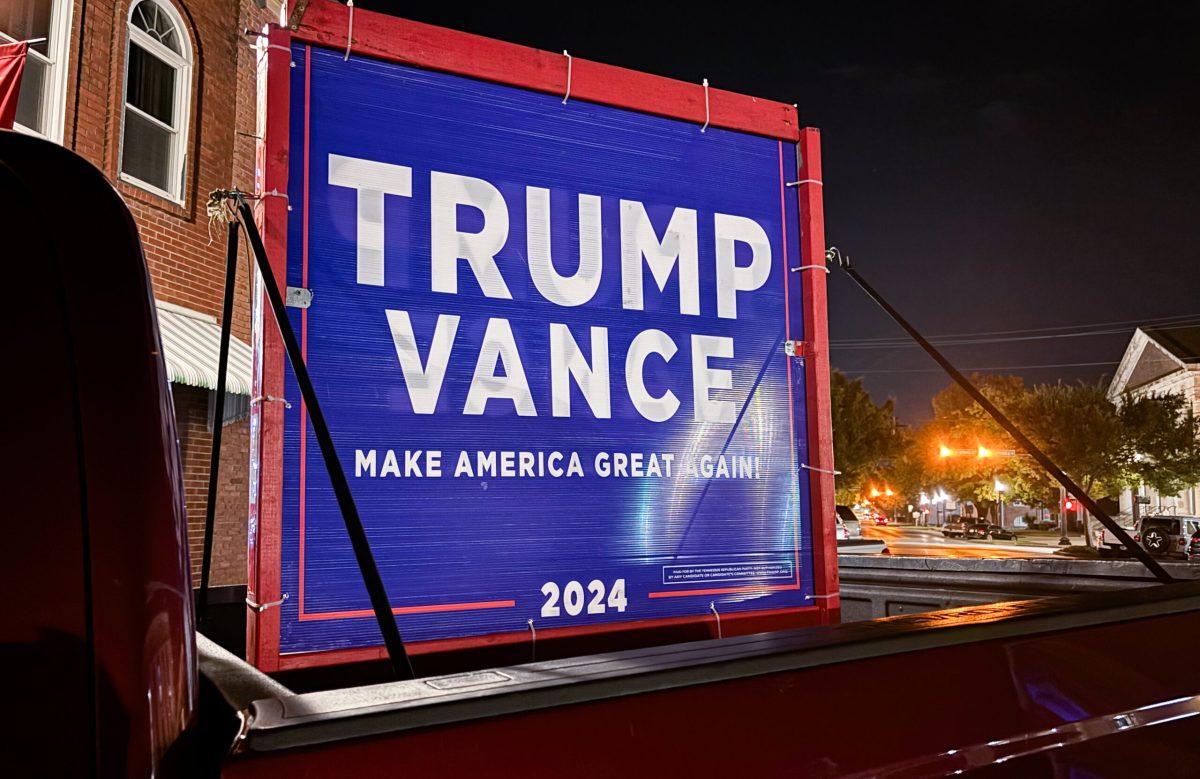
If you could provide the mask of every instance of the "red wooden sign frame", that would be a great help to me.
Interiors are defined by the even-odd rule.
[[[570,63],[570,98],[744,132],[798,143],[802,265],[824,265],[824,236],[819,131],[800,127],[794,106],[679,81],[573,57]],[[721,618],[719,628],[724,636],[835,622],[839,616],[825,273],[810,268],[802,273],[808,418],[810,485],[815,575],[813,606],[730,614]],[[353,19],[351,56],[366,56],[552,94],[567,94],[568,60],[562,55],[357,9]],[[265,96],[260,96],[264,132],[258,148],[258,191],[264,193],[288,192],[291,44],[299,42],[344,52],[350,27],[347,7],[330,0],[313,0],[292,12],[292,29],[272,26],[267,35]],[[267,605],[281,600],[283,405],[266,399],[252,405],[252,415],[259,431],[251,457],[257,464],[257,483],[251,485],[252,502],[248,554],[248,601]],[[547,650],[573,654],[715,636],[719,626],[712,617],[681,617],[608,625],[538,630],[539,657]],[[247,608],[247,657],[265,672],[379,659],[387,656],[383,646],[281,656],[279,608]],[[478,665],[489,651],[531,642],[527,632],[412,643],[407,648],[419,664],[436,660],[439,670],[453,669],[456,656],[475,655],[463,661]],[[255,334],[255,398],[283,398],[286,354],[268,310]],[[260,229],[278,284],[286,284],[288,204],[285,197],[265,196],[260,202]]]

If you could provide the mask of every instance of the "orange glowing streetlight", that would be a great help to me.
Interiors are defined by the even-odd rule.
[[[979,459],[985,459],[989,458],[993,456],[993,451],[980,444],[978,446],[978,450],[977,455]]]
[[[953,456],[954,453],[953,450],[948,447],[944,444],[939,444],[939,457],[944,459]]]

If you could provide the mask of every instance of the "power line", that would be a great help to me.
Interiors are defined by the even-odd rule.
[[[1070,325],[1012,330],[982,331],[963,333],[942,334],[930,336],[930,340],[941,339],[975,338],[997,336],[1020,336],[1039,333],[1050,333],[1062,331],[1086,332],[1101,328],[1110,328],[1126,325],[1149,326],[1165,325],[1179,327],[1186,327],[1200,322],[1200,313],[1162,317],[1094,323],[1082,323]],[[872,337],[856,339],[832,339],[830,344],[839,346],[869,344],[908,343],[907,337],[902,336]],[[1126,328],[1122,328],[1114,332],[1124,332]]]
[[[1060,363],[1029,365],[974,367],[963,367],[958,369],[963,372],[1008,371],[1076,367],[1089,367],[1118,365],[1118,361],[1102,361],[1098,362]],[[872,374],[877,373],[944,373],[943,369],[939,368],[889,369],[871,369],[859,370],[839,368],[835,366],[836,370],[848,375]]]
[[[1152,325],[1158,322],[1167,322],[1178,320],[1200,318],[1200,313],[1191,313],[1178,315],[1092,323],[1078,323],[1067,325],[994,331],[980,331],[967,333],[939,334],[931,337],[941,338],[970,337],[985,335],[1002,335],[1032,333],[1099,327],[1109,327],[1121,325]],[[892,340],[897,337],[882,336],[859,339],[844,339],[850,341],[873,341]]]
[[[1002,337],[980,337],[972,338],[943,336],[929,339],[937,345],[947,347],[1072,338],[1090,337],[1129,333],[1129,327],[1100,330],[1094,330],[1036,335],[1026,335]],[[898,338],[890,341],[831,341],[831,348],[842,351],[886,349],[916,347],[914,343]],[[1180,323],[1147,325],[1159,330],[1168,330],[1185,329],[1200,326],[1200,319]]]

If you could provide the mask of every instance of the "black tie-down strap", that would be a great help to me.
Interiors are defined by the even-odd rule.
[[[263,242],[244,194],[236,190],[214,192],[214,198],[231,199],[248,239],[266,295],[277,323],[318,443],[322,456],[389,658],[395,676],[400,679],[411,679],[415,676],[360,516],[336,450],[281,294],[268,260]],[[213,527],[214,495],[218,465],[221,415],[222,417],[231,322],[232,300],[236,266],[238,221],[230,222],[226,282],[216,403],[212,466],[210,482],[199,612],[203,616],[206,607]]]
[[[826,252],[826,262],[834,262],[846,272],[871,299],[875,302],[921,346],[966,393],[971,397],[1041,466],[1072,495],[1076,496],[1093,515],[1124,544],[1127,550],[1142,563],[1161,582],[1170,583],[1174,580],[1153,557],[1127,534],[1094,500],[1043,452],[1006,416],[905,319],[852,267],[849,257],[844,255],[834,246]]]
[[[201,581],[198,599],[198,623],[203,627],[206,620],[212,556],[212,548],[215,526],[215,514],[220,455],[221,451],[228,366],[238,249],[238,222],[229,220],[228,227],[226,266],[221,323],[217,384],[215,391],[209,479],[208,485],[203,543]]]

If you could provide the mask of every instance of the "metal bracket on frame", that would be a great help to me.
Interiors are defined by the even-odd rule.
[[[807,345],[804,341],[789,340],[784,341],[784,351],[787,356],[793,358],[802,359],[808,355],[808,350]]]
[[[309,0],[298,0],[293,7],[290,15],[288,16],[287,21],[289,28],[294,31],[298,29],[299,24],[305,13]]]
[[[308,309],[311,304],[313,295],[311,290],[306,288],[289,286],[286,288],[285,305],[289,307],[303,309]]]

